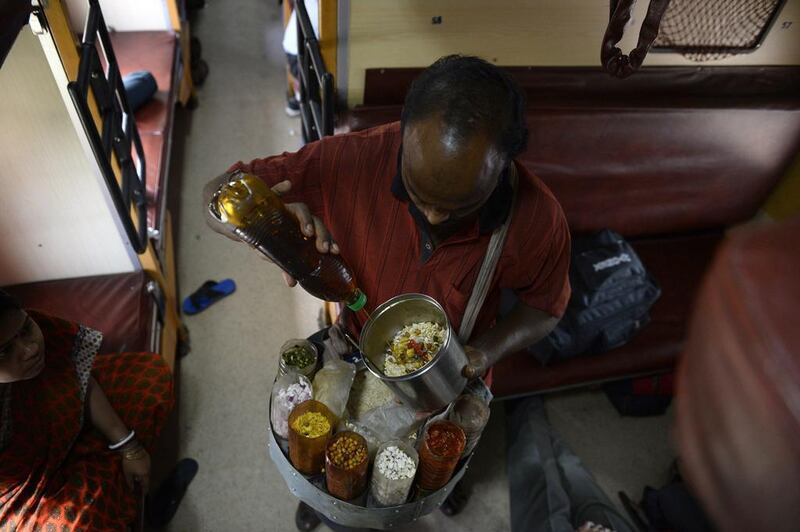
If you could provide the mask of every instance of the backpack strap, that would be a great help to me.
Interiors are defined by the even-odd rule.
[[[469,339],[480,311],[490,288],[504,245],[512,219],[516,201],[518,185],[518,176],[515,164],[513,160],[509,166],[509,177],[512,188],[512,197],[511,208],[505,222],[493,232],[482,264],[466,307],[459,331],[459,338],[462,343],[466,343]]]

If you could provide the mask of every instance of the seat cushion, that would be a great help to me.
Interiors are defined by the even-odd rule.
[[[637,240],[632,243],[643,262],[662,287],[662,296],[651,309],[651,322],[626,345],[603,354],[577,358],[543,367],[529,352],[522,352],[508,357],[494,367],[493,391],[497,397],[510,397],[624,378],[629,376],[666,372],[674,367],[686,335],[686,321],[691,309],[695,293],[722,237],[721,232],[701,235]]]
[[[573,231],[590,232],[610,228],[628,237],[685,232],[723,227],[748,220],[756,213],[793,159],[800,144],[800,101],[773,105],[768,102],[749,101],[733,108],[713,107],[709,101],[695,99],[672,100],[663,109],[649,104],[620,106],[597,102],[556,102],[529,104],[526,112],[529,131],[528,148],[517,158],[545,182],[561,203]],[[340,131],[364,129],[399,119],[402,106],[358,107],[341,117]]]
[[[137,272],[40,282],[7,287],[3,288],[17,298],[24,307],[41,311],[97,329],[105,335],[100,351],[104,353],[126,351],[147,351],[151,349],[154,316],[156,312],[154,301],[146,288],[150,278],[142,271]]]
[[[146,164],[146,189],[148,204],[148,227],[159,229],[160,204],[165,200],[166,195],[163,184],[167,168],[169,137],[171,133],[176,95],[175,94],[174,77],[178,48],[178,39],[172,32],[160,31],[133,31],[129,32],[114,32],[110,34],[120,71],[123,76],[136,71],[145,70],[151,72],[155,78],[158,88],[157,93],[134,114],[142,143]]]
[[[710,102],[690,101],[661,108],[652,106],[540,107],[528,109],[529,145],[519,159],[542,178],[560,201],[573,231],[586,232],[609,228],[629,237],[643,235],[668,234],[723,227],[749,220],[756,213],[793,159],[800,142],[800,107],[773,108],[765,102],[756,102],[732,108],[712,107]]]
[[[155,133],[164,134],[168,127],[169,108],[174,102],[173,92],[174,74],[178,41],[175,33],[164,31],[128,31],[124,32],[111,32],[110,37],[122,77],[134,71],[149,71],[155,77],[158,89],[153,99],[138,110],[135,116],[139,133]]]

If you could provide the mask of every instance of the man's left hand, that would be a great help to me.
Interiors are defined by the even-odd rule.
[[[462,375],[470,380],[483,376],[487,370],[489,365],[488,358],[484,352],[469,346],[463,346],[468,359],[468,362],[462,370]]]

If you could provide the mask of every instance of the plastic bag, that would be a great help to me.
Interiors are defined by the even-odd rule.
[[[339,357],[347,351],[342,349],[347,347],[346,342],[342,343],[337,336],[338,331],[335,326],[329,330],[330,337],[324,341],[325,349],[323,353],[324,364],[314,377],[313,386],[314,399],[326,405],[337,418],[341,419],[345,410],[356,371],[356,366],[343,360]]]
[[[463,455],[468,455],[474,450],[489,419],[490,415],[490,409],[480,396],[466,394],[458,397],[453,403],[447,418],[461,427],[465,434],[466,438],[466,444],[464,450]]]
[[[293,408],[302,402],[312,398],[312,385],[308,378],[292,370],[285,375],[278,378],[273,385],[270,416],[272,427],[275,433],[283,438],[288,438],[288,418]]]
[[[404,440],[416,432],[417,428],[424,420],[418,418],[414,410],[405,405],[397,403],[391,403],[372,409],[356,423],[372,433],[377,441],[381,444],[387,441],[400,439]]]

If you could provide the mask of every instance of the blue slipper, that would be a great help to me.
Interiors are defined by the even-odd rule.
[[[191,295],[184,299],[182,308],[184,314],[189,315],[197,314],[210,306],[217,301],[235,292],[236,288],[235,282],[231,279],[226,279],[220,282],[212,281],[207,281]]]

